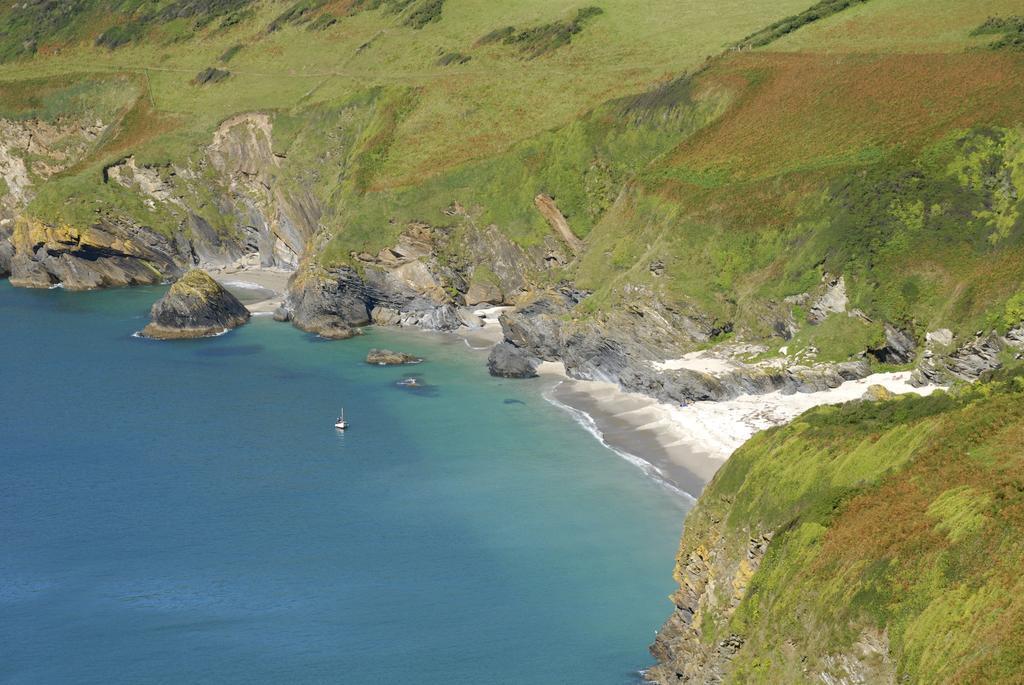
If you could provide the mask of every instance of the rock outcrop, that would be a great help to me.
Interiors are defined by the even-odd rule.
[[[833,277],[826,274],[823,283],[823,291],[814,301],[811,305],[807,315],[808,321],[813,324],[820,324],[832,313],[842,313],[846,311],[848,300],[844,276]]]
[[[362,281],[352,269],[342,269],[331,272],[317,267],[310,267],[295,273],[289,284],[289,292],[282,309],[275,313],[275,319],[292,321],[294,327],[331,339],[344,339],[353,337],[356,333],[354,328],[370,323],[368,307],[363,295]]]
[[[503,342],[493,346],[488,359],[488,370],[492,376],[508,378],[532,378],[537,376],[538,359],[527,352],[507,342]]]
[[[925,357],[912,374],[911,383],[918,386],[930,384],[947,384],[959,381],[975,382],[984,374],[1002,367],[1001,354],[1008,341],[994,333],[988,335],[980,335],[948,354],[937,354],[930,348],[926,350]]]
[[[184,339],[205,337],[220,334],[248,322],[251,315],[238,299],[202,270],[192,269],[172,285],[168,291],[151,309],[151,321],[140,333],[146,337],[161,339]]]
[[[51,226],[28,220],[19,220],[15,226],[11,240],[13,254],[10,260],[11,283],[19,287],[49,287],[57,282],[69,290],[85,290],[109,287],[160,283],[166,276],[176,276],[184,270],[182,263],[172,256],[179,251],[172,241],[145,228],[118,222],[101,222],[82,230],[69,226]]]
[[[398,352],[386,349],[380,349],[374,348],[369,351],[366,358],[366,362],[373,365],[392,366],[414,364],[422,363],[423,359],[406,353]]]
[[[884,386],[877,384],[873,384],[868,387],[862,397],[862,400],[871,402],[886,401],[894,398],[895,394]]]
[[[500,318],[506,344],[540,360],[564,362],[568,374],[573,378],[617,383],[627,390],[641,393],[672,404],[706,400],[728,400],[743,394],[762,394],[770,392],[815,392],[837,387],[844,382],[862,378],[870,374],[870,366],[863,360],[832,364],[761,366],[735,364],[730,371],[713,374],[689,369],[657,370],[651,361],[681,355],[680,331],[684,331],[691,345],[708,340],[717,330],[712,323],[674,311],[654,307],[627,309],[603,325],[592,321],[574,323],[570,316],[581,294],[570,291],[552,291],[540,294]]]
[[[887,323],[884,327],[885,344],[875,349],[867,350],[870,354],[883,363],[892,364],[907,364],[914,361],[916,354],[916,342],[911,335]]]
[[[103,168],[103,182],[115,187],[119,198],[136,197],[97,205],[94,221],[72,226],[44,222],[25,213],[39,183],[74,164],[90,151],[108,127],[102,122],[0,121],[0,188],[7,190],[0,198],[0,273],[10,272],[12,284],[21,287],[49,287],[57,283],[72,291],[152,283],[177,278],[191,267],[214,268],[237,265],[296,268],[319,224],[321,206],[304,184],[291,183],[273,149],[271,117],[260,113],[246,113],[229,118],[215,131],[212,142],[196,158],[158,166],[147,165],[130,155]],[[147,224],[147,215],[125,209],[140,202],[162,222],[156,227]]]

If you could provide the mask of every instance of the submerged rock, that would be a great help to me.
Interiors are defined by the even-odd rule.
[[[422,358],[407,354],[408,353],[397,352],[385,349],[378,349],[374,348],[369,351],[366,358],[366,362],[370,364],[389,366],[395,365],[416,364],[422,362]]]
[[[537,376],[537,370],[538,360],[527,352],[507,342],[501,342],[493,348],[488,359],[488,370],[492,376],[508,378],[532,378]]]
[[[320,315],[303,319],[301,323],[293,318],[293,324],[301,330],[312,333],[329,340],[347,340],[359,334],[358,330],[337,317],[326,315]]]
[[[164,296],[151,308],[151,322],[143,329],[142,336],[160,339],[181,339],[205,337],[218,334],[246,323],[250,317],[250,313],[238,299],[202,270],[194,269],[188,272],[172,286]]]

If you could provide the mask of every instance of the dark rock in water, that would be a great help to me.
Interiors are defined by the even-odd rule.
[[[173,339],[196,338],[214,335],[246,323],[250,317],[250,313],[237,298],[225,289],[205,272],[194,268],[179,279],[151,309],[151,322],[143,329],[142,336],[161,339]]]
[[[423,359],[415,356],[400,352],[396,352],[385,349],[378,349],[374,348],[369,351],[366,358],[366,362],[370,364],[390,366],[421,363]]]
[[[439,394],[439,388],[435,385],[430,384],[424,381],[423,377],[418,375],[411,375],[403,378],[394,384],[403,390],[409,391],[420,397],[437,397]]]
[[[531,378],[537,376],[538,359],[527,352],[507,342],[501,342],[493,348],[488,359],[488,369],[492,376],[508,378]]]
[[[256,344],[254,345],[239,345],[208,347],[200,348],[195,351],[195,355],[206,357],[221,357],[244,356],[255,355],[259,354],[264,350],[264,346]]]
[[[882,347],[869,350],[869,353],[882,363],[899,364],[906,364],[912,362],[916,355],[916,342],[910,335],[886,323],[884,330],[886,342]]]
[[[524,401],[516,399],[508,398],[503,400],[503,404],[510,405],[525,405]]]

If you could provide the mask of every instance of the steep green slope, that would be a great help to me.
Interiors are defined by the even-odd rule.
[[[723,673],[726,682],[818,682],[1013,683],[1024,667],[1024,649],[1017,638],[1024,630],[1020,537],[1024,521],[1024,375],[1017,373],[954,393],[922,398],[904,397],[884,403],[856,403],[810,411],[786,427],[760,434],[740,449],[718,473],[688,517],[675,573],[682,590],[674,597],[678,608],[652,648],[662,663],[652,673],[660,683],[677,682],[677,673]]]
[[[533,202],[540,192],[552,197],[583,246],[578,257],[532,279],[533,289],[568,279],[593,292],[578,315],[600,318],[631,303],[639,289],[669,307],[698,313],[710,328],[778,347],[818,349],[822,360],[843,360],[881,342],[884,323],[897,327],[921,344],[926,331],[950,327],[959,338],[994,324],[1009,299],[1024,289],[1021,132],[1024,110],[1017,86],[1024,73],[1024,54],[992,45],[1016,26],[1011,1],[926,3],[920,0],[721,2],[491,3],[480,0],[336,1],[164,0],[17,4],[0,10],[0,84],[7,118],[60,124],[79,137],[71,163],[49,148],[25,164],[31,188],[6,202],[12,214],[53,226],[81,229],[100,218],[108,224],[140,225],[178,243],[192,234],[197,217],[225,240],[238,242],[245,211],[228,207],[239,177],[224,178],[202,161],[221,124],[244,112],[267,113],[273,157],[267,176],[293,200],[269,200],[265,219],[306,206],[299,251],[325,267],[359,266],[352,255],[379,253],[414,223],[470,234],[491,225],[523,249],[542,247],[552,230]],[[805,304],[833,274],[843,275],[853,319],[810,326]],[[111,184],[106,170],[128,158],[172,188],[180,202],[142,197],[132,183]],[[87,85],[111,79],[127,84],[114,108]],[[81,133],[93,118],[102,124],[98,137]],[[452,221],[452,207],[465,207],[467,221]],[[733,44],[757,48],[719,54]]]

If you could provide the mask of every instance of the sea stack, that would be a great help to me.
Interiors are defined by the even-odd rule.
[[[142,331],[142,336],[159,339],[190,339],[216,335],[246,323],[250,317],[250,313],[240,301],[202,270],[192,269],[179,279],[151,309],[151,321]]]

